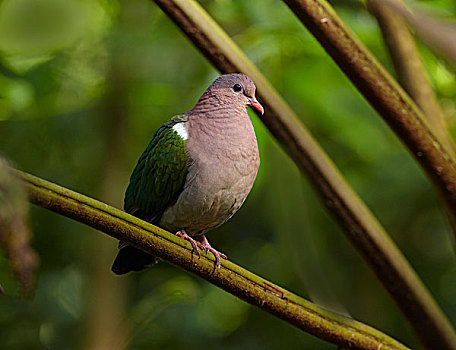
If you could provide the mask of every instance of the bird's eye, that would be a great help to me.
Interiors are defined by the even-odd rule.
[[[241,92],[242,90],[242,86],[240,84],[236,84],[233,86],[233,90],[236,92]]]

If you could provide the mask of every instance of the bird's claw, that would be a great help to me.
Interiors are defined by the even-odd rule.
[[[221,258],[227,259],[227,256],[225,254],[218,251],[212,247],[206,237],[203,234],[200,238],[201,241],[198,241],[189,236],[184,230],[181,230],[176,233],[176,235],[189,242],[190,242],[194,253],[195,251],[200,259],[201,255],[199,248],[203,249],[206,253],[211,252],[214,256],[216,260],[215,265],[216,269],[221,267]]]
[[[176,235],[187,241],[191,244],[193,251],[197,253],[199,259],[201,256],[201,254],[199,250],[198,245],[199,242],[190,237],[184,230],[181,230],[177,232]]]
[[[207,253],[208,251],[212,253],[214,256],[216,260],[215,265],[216,269],[221,267],[221,258],[227,259],[227,257],[225,254],[218,251],[211,246],[207,239],[203,234],[201,237],[201,241],[197,242],[198,246],[202,249]]]

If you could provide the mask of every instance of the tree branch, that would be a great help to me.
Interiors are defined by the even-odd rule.
[[[386,5],[387,5],[403,18],[413,30],[415,36],[427,45],[431,50],[449,60],[449,62],[456,63],[456,42],[454,39],[456,36],[456,27],[454,23],[441,18],[413,7],[397,0],[380,0]]]
[[[451,215],[456,217],[456,165],[453,159],[426,121],[421,111],[374,57],[354,35],[326,1],[322,0],[283,0],[313,35],[341,69],[375,109],[407,147],[432,181],[445,203]]]
[[[400,84],[420,108],[425,116],[433,127],[436,133],[444,143],[451,155],[454,156],[453,145],[446,126],[445,117],[440,107],[435,94],[430,84],[419,52],[417,48],[413,37],[404,19],[383,0],[368,0],[367,4],[370,11],[376,18],[381,29],[383,37],[389,52]],[[397,6],[405,6],[401,0],[390,0]]]
[[[404,3],[400,0],[367,0],[367,5],[369,10],[376,18],[382,32],[383,37],[391,57],[399,82],[423,112],[424,115],[433,127],[436,133],[445,145],[448,152],[455,158],[454,144],[451,136],[448,131],[444,114],[427,77],[426,72],[414,39],[405,20],[397,9],[402,7],[404,11],[408,11]],[[453,231],[453,247],[456,252],[456,217],[447,212],[450,226]]]
[[[221,288],[239,298],[266,311],[298,328],[342,347],[361,349],[408,349],[406,347],[390,337],[371,327],[349,318],[327,311],[280,287],[228,261],[223,260],[221,268],[214,270],[214,257],[202,251],[200,260],[193,254],[189,243],[174,235],[111,206],[36,177],[16,170],[16,174],[23,180],[31,202],[37,205],[73,219],[97,229],[115,238],[126,242],[142,250],[196,275]]]
[[[265,114],[261,119],[269,130],[312,183],[330,214],[334,217],[350,240],[370,266],[376,275],[391,295],[414,329],[417,335],[426,343],[436,347],[440,344],[456,344],[456,336],[450,324],[430,294],[408,262],[377,220],[340,174],[335,166],[299,120],[297,116],[263,76],[228,36],[196,2],[187,0],[155,0],[159,7],[170,17],[217,69],[224,73],[242,72],[250,76],[255,82],[259,99],[265,107]]]

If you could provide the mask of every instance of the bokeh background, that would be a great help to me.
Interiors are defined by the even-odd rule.
[[[218,73],[151,0],[4,0],[0,2],[0,152],[21,169],[121,208],[131,169],[159,125],[173,115],[190,109]],[[243,302],[200,279],[165,263],[146,271],[117,278],[109,271],[116,252],[116,241],[81,224],[37,207],[31,207],[29,221],[34,234],[33,245],[41,258],[36,287],[31,299],[18,298],[18,288],[5,257],[0,255],[0,281],[8,295],[0,297],[0,337],[2,349],[178,349],[187,348],[252,349],[336,348]],[[428,180],[397,139],[285,5],[281,1],[265,0],[239,1],[200,1],[279,91],[338,166],[345,177],[374,212],[413,265],[453,324],[456,320],[456,264],[444,213]],[[229,222],[209,234],[210,242],[236,263],[323,306],[348,315],[380,329],[412,347],[420,347],[407,322],[333,220],[328,215],[308,183],[258,119],[251,113],[259,143],[262,163],[254,189],[241,210]],[[336,10],[374,54],[393,73],[376,21],[355,1],[335,1]],[[426,69],[447,117],[450,130],[454,134],[456,115],[456,78],[451,68],[420,44]],[[454,21],[456,10],[453,0],[420,1],[418,5]]]

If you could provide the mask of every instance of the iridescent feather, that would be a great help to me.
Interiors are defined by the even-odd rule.
[[[166,122],[158,129],[149,145],[141,156],[131,176],[129,185],[126,192],[124,203],[124,209],[128,212],[144,220],[157,225],[163,213],[167,208],[175,203],[179,195],[182,191],[188,171],[188,155],[185,149],[186,142],[173,127],[177,124],[186,122],[185,118],[181,116],[176,116]]]

